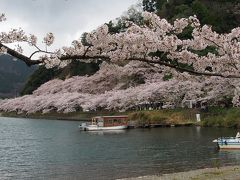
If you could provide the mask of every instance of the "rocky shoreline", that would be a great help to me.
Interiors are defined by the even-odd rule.
[[[126,178],[121,180],[194,180],[236,180],[240,179],[240,166],[225,166],[227,167],[213,168],[209,168],[194,170],[185,172],[181,172],[169,174],[159,175],[161,176],[156,175],[148,176],[144,176],[132,178]]]

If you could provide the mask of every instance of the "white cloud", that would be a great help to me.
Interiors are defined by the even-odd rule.
[[[0,12],[6,14],[7,18],[7,22],[1,23],[0,26],[1,31],[9,30],[12,28],[16,28],[20,27],[28,33],[36,34],[39,38],[39,42],[41,42],[46,33],[50,32],[54,33],[56,37],[56,41],[53,48],[69,45],[75,39],[80,37],[83,32],[88,32],[93,30],[102,24],[118,17],[132,5],[137,3],[137,0],[86,0],[20,0],[0,0]],[[29,53],[29,49],[26,49],[28,55]]]

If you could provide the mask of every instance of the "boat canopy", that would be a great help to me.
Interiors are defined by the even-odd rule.
[[[238,132],[237,131],[236,138],[240,138],[240,133]]]
[[[106,127],[113,126],[118,126],[127,125],[128,123],[128,116],[124,115],[120,115],[122,116],[97,116],[92,118],[92,124],[98,125]]]

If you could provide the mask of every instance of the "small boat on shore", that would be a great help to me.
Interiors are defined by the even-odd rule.
[[[94,131],[111,130],[118,130],[127,129],[128,127],[128,116],[95,116],[97,117],[93,117],[91,123],[82,123],[79,127],[80,130],[89,131]]]
[[[240,151],[240,134],[239,131],[235,137],[221,137],[212,141],[215,143],[217,143],[219,149],[239,149]]]

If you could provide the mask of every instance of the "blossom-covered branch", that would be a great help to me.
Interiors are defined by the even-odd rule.
[[[87,34],[86,39],[87,45],[82,43],[81,40],[75,40],[70,47],[63,47],[52,52],[47,51],[47,47],[44,51],[37,47],[37,38],[33,35],[28,36],[21,30],[14,30],[10,32],[0,34],[1,50],[14,56],[25,62],[29,65],[36,64],[43,64],[49,68],[57,66],[64,67],[73,60],[97,60],[108,61],[119,64],[126,64],[130,61],[141,61],[147,63],[160,65],[169,67],[183,72],[187,72],[195,75],[216,76],[231,78],[239,78],[240,70],[240,27],[235,28],[229,34],[219,34],[213,31],[210,26],[206,25],[201,26],[199,21],[194,15],[187,18],[176,19],[171,25],[166,19],[162,19],[153,13],[143,12],[144,25],[138,25],[131,22],[126,23],[128,27],[126,31],[114,34],[109,33],[107,25],[103,25],[92,32]],[[33,52],[29,58],[25,56],[13,49],[7,48],[6,44],[15,42],[28,42],[29,45],[35,47],[36,51]],[[51,46],[55,39],[52,33],[48,33],[43,41],[46,45],[46,47]],[[191,38],[185,38],[180,35],[187,29],[191,29]],[[45,55],[40,56],[35,60],[31,58],[36,57],[40,53]]]

